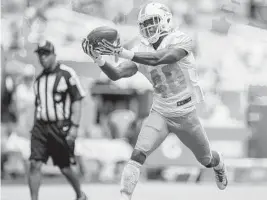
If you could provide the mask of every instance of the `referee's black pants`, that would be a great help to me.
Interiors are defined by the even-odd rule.
[[[60,168],[68,167],[72,164],[75,164],[74,153],[74,144],[70,146],[65,139],[67,135],[70,128],[70,123],[67,121],[49,122],[38,120],[35,123],[31,132],[32,133],[31,138],[31,151],[30,160],[41,161],[46,164],[50,155],[54,164]]]

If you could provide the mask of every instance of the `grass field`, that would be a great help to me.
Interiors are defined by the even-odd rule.
[[[224,191],[218,190],[215,185],[211,183],[198,185],[194,184],[178,184],[158,182],[140,183],[137,188],[132,200],[263,200],[267,199],[267,184],[257,185],[251,184],[231,185]],[[119,200],[119,186],[114,184],[110,185],[102,184],[85,184],[83,187],[85,192],[90,196],[89,200]],[[40,200],[74,200],[74,194],[69,185],[65,184],[44,184],[40,191]],[[2,185],[1,198],[3,200],[30,200],[27,185]]]

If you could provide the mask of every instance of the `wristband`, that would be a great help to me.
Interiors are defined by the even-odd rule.
[[[119,55],[121,57],[127,59],[132,60],[134,56],[134,52],[131,51],[123,48],[123,49]]]

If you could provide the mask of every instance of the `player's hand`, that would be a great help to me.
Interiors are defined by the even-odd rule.
[[[132,60],[134,56],[134,52],[131,51],[124,48],[119,45],[116,45],[116,46],[107,41],[108,40],[103,39],[101,43],[100,41],[98,44],[99,45],[96,49],[96,51],[100,53],[102,55],[111,55],[117,57],[119,57],[127,59]]]
[[[123,49],[124,48],[119,45],[116,46],[112,44],[108,41],[104,39],[100,42],[98,42],[98,45],[100,46],[96,47],[96,49],[99,53],[100,52],[101,55],[110,55],[119,56],[123,50]]]
[[[92,45],[90,43],[89,45],[89,40],[85,38],[84,38],[82,42],[82,48],[84,52],[85,53],[91,57],[94,61],[96,61],[100,59],[101,59],[101,55],[96,51],[94,50]]]

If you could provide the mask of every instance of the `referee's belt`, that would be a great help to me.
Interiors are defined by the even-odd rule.
[[[177,103],[176,102],[177,106],[181,106],[191,101],[192,100],[191,96],[186,99],[179,101]]]
[[[43,120],[41,119],[36,120],[44,124],[54,124],[58,126],[59,127],[70,126],[71,125],[71,121],[69,119],[65,120],[50,121]]]

